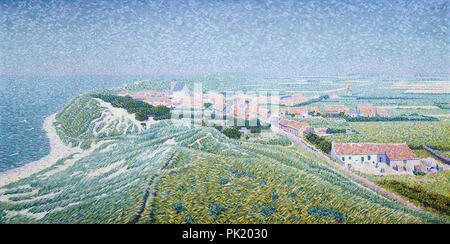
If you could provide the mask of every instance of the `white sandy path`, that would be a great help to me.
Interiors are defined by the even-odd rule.
[[[79,147],[70,147],[65,145],[60,139],[57,134],[53,124],[55,120],[56,113],[45,118],[44,122],[43,127],[47,134],[50,140],[50,145],[51,149],[50,154],[44,157],[39,160],[32,162],[20,167],[4,172],[0,174],[0,187],[18,180],[29,176],[51,166],[56,163],[60,159],[66,157],[72,154],[83,152]]]

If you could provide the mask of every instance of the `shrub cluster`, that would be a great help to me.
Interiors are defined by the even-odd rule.
[[[345,216],[340,212],[339,211],[332,208],[328,208],[315,206],[316,207],[311,207],[307,210],[308,214],[313,215],[324,217],[330,217],[336,219],[339,223],[343,223],[345,220]]]
[[[129,96],[125,96],[125,97],[113,95],[97,94],[93,94],[92,97],[101,99],[106,102],[111,103],[115,107],[122,108],[126,109],[129,114],[135,114],[135,118],[140,121],[144,121],[151,117],[156,120],[169,119],[171,116],[169,107],[163,105],[153,106],[147,103],[142,101],[136,100]]]
[[[450,198],[446,196],[436,193],[430,192],[423,188],[419,186],[412,186],[405,183],[393,180],[387,180],[379,183],[384,187],[391,189],[396,192],[416,202],[418,202],[425,207],[429,207],[438,211],[448,216],[450,215]]]
[[[306,137],[307,140],[318,147],[321,150],[328,153],[331,149],[332,145],[329,141],[322,137],[318,136],[317,135],[313,133],[309,133]]]

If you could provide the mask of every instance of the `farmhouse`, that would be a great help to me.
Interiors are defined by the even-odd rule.
[[[279,100],[279,103],[282,105],[288,106],[292,106],[297,104],[306,102],[312,99],[309,97],[305,97],[300,94],[294,94],[288,97],[282,98],[284,99]]]
[[[377,115],[377,108],[371,104],[357,104],[356,109],[357,114],[360,116],[369,117],[373,117]]]
[[[288,112],[289,114],[293,114],[297,117],[303,118],[307,116],[308,115],[307,108],[305,107],[290,107],[288,108]]]
[[[327,132],[328,128],[323,127],[321,128],[314,128],[314,132],[316,135],[323,136],[330,135]]]
[[[348,114],[348,113],[350,109],[348,107],[341,105],[325,105],[324,108],[324,113],[329,114],[337,114],[341,113]]]
[[[286,131],[294,134],[298,136],[305,136],[310,133],[314,133],[314,129],[306,124],[308,123],[303,123],[295,121],[283,119],[282,118],[279,122],[279,124],[280,128]]]
[[[391,115],[389,111],[385,110],[377,109],[377,115],[379,115],[381,117],[391,117]]]
[[[331,156],[343,164],[361,164],[366,166],[375,165],[376,169],[381,164],[385,164],[396,171],[401,172],[412,172],[415,166],[419,165],[421,161],[408,146],[404,143],[393,144],[393,143],[386,144],[380,143],[332,143]]]

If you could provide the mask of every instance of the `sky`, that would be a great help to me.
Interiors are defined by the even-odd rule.
[[[304,1],[300,0],[288,1],[199,1],[195,0],[151,1],[110,1],[81,0],[33,1],[2,0],[0,4],[0,74],[21,75],[124,75],[136,74],[162,75],[190,75],[220,72],[241,72],[286,75],[345,75],[359,73],[384,74],[426,74],[449,73],[448,53],[449,1],[444,0],[410,1],[383,0],[371,1]]]

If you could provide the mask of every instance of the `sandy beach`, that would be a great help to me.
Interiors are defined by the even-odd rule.
[[[69,147],[64,144],[57,135],[56,130],[53,125],[55,119],[56,113],[55,113],[45,118],[44,122],[43,127],[46,132],[48,137],[50,140],[50,145],[51,149],[50,154],[44,157],[39,160],[29,163],[21,167],[16,168],[0,173],[0,187],[18,180],[29,176],[46,168],[56,163],[58,159],[66,157],[74,153],[78,153],[83,151],[78,147]]]

